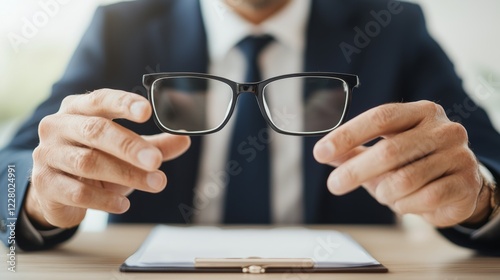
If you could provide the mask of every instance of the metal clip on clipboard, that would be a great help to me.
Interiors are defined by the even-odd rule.
[[[195,268],[241,268],[243,273],[254,274],[261,274],[265,273],[267,268],[314,268],[314,262],[312,259],[304,258],[269,258],[251,257],[248,258],[195,258]]]

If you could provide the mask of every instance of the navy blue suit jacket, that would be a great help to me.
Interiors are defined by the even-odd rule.
[[[381,28],[366,46],[355,46],[355,27],[363,28],[374,19],[371,11],[387,10],[387,1],[314,0],[308,25],[304,71],[324,71],[354,73],[360,76],[361,87],[354,92],[349,117],[353,117],[373,107],[390,102],[406,102],[420,100],[430,100],[439,103],[448,111],[450,116],[462,122],[469,132],[471,146],[480,161],[496,174],[500,174],[500,138],[482,109],[475,108],[465,115],[454,112],[454,105],[467,103],[471,108],[472,101],[466,95],[449,59],[427,32],[422,12],[417,5],[402,3],[403,12],[392,16],[390,24]],[[42,118],[57,111],[64,97],[103,88],[111,88],[145,94],[141,81],[142,75],[151,72],[206,72],[209,64],[206,38],[198,0],[163,0],[126,2],[98,9],[90,26],[74,54],[62,79],[54,85],[51,95],[24,124],[9,145],[0,152],[0,162],[16,164],[18,174],[17,189],[18,204],[20,205],[29,182],[30,169],[32,165],[31,153],[38,143],[37,126]],[[332,168],[317,163],[313,158],[312,149],[318,138],[311,137],[304,140],[304,182],[305,224],[342,223],[389,224],[394,222],[394,216],[389,209],[379,204],[362,189],[341,197],[331,196],[326,187],[326,179]],[[193,138],[190,150],[178,159],[163,164],[161,168],[169,177],[169,186],[160,194],[134,192],[131,196],[131,209],[123,215],[110,215],[111,222],[154,223],[190,223],[193,207],[194,186],[198,172],[201,138]],[[500,242],[481,243],[451,229],[441,231],[453,241],[465,246],[481,249],[493,246],[500,249]],[[150,119],[146,124],[136,124],[126,121],[117,121],[138,133],[147,135],[161,133]],[[340,46],[344,42],[358,50],[346,57]],[[49,247],[70,237],[71,231],[55,240],[47,241],[43,247]],[[19,233],[18,243],[29,249],[37,249]],[[9,216],[4,206],[0,211],[2,222]],[[6,181],[5,171],[1,169],[0,182]],[[6,192],[2,187],[1,200],[6,201]],[[2,231],[2,238],[6,239],[6,232]]]

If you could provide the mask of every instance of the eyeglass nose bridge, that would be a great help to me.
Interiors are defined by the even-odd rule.
[[[237,84],[237,95],[239,95],[243,93],[249,93],[253,94],[257,96],[258,90],[258,83],[245,83],[241,84]]]

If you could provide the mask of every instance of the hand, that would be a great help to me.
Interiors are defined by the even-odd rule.
[[[186,151],[190,144],[190,138],[165,134],[150,136],[140,136],[115,123],[111,120],[119,118],[141,123],[147,121],[153,112],[147,100],[136,94],[116,90],[102,89],[88,94],[69,96],[64,99],[58,113],[43,118],[39,125],[40,144],[33,152],[34,163],[31,184],[27,196],[25,208],[29,218],[42,226],[53,226],[66,228],[78,225],[83,219],[88,208],[114,213],[122,213],[128,210],[130,203],[127,197],[134,189],[155,193],[164,189],[167,179],[164,173],[158,170],[162,162],[176,157]]]
[[[322,163],[338,167],[330,174],[327,184],[329,189],[333,194],[342,195],[355,189],[361,185],[379,202],[390,207],[394,211],[399,214],[411,213],[420,215],[434,225],[444,227],[458,224],[479,222],[489,214],[489,190],[481,190],[482,183],[476,158],[468,146],[468,135],[463,126],[448,119],[443,108],[432,102],[422,101],[412,103],[383,105],[363,113],[327,135],[316,144],[314,151],[315,159]],[[383,138],[370,148],[361,145],[379,137]]]

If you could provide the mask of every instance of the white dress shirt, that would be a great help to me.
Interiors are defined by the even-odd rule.
[[[243,38],[252,35],[268,34],[276,39],[261,53],[260,66],[263,79],[285,74],[301,72],[303,68],[307,22],[309,17],[311,0],[292,0],[281,11],[258,26],[251,24],[236,13],[221,0],[200,0],[203,19],[207,35],[209,56],[209,73],[242,83],[247,66],[243,55],[236,46]],[[303,211],[304,205],[303,194],[302,138],[278,134],[269,128],[271,137],[269,145],[271,164],[271,204],[272,222],[278,224],[297,224],[303,222]],[[217,224],[223,222],[223,217],[226,181],[231,179],[225,170],[236,113],[223,130],[204,137],[200,166],[200,171],[195,189],[194,211],[194,222],[204,224]],[[287,104],[295,104],[303,100],[298,86],[287,91]],[[217,104],[208,107],[209,114],[217,114]]]

